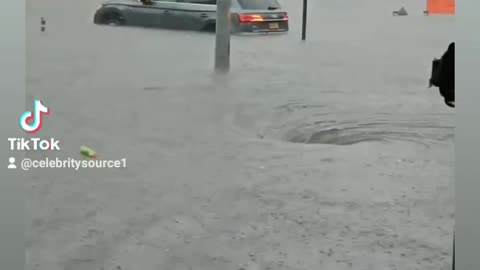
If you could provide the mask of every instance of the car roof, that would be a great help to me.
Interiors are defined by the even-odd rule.
[[[108,4],[113,5],[111,4],[126,5],[141,5],[140,0],[107,0],[102,3],[103,5]],[[260,10],[256,9],[250,10],[242,7],[239,0],[232,0],[232,9],[237,10],[241,10],[247,12],[257,12]],[[275,10],[261,9],[262,12],[278,12],[282,10],[281,6],[280,9]],[[185,4],[189,4],[190,3],[181,2],[177,2],[179,3]],[[154,0],[152,1],[157,1],[161,2],[161,0]],[[199,2],[204,1],[202,0],[196,0]],[[171,0],[167,2],[176,2]],[[212,0],[204,0],[206,2]],[[202,3],[194,3],[198,5]],[[264,0],[259,0],[262,1],[266,1]]]

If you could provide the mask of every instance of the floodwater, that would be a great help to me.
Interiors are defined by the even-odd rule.
[[[31,158],[80,158],[79,146],[86,145],[96,150],[100,159],[127,159],[127,167],[120,169],[39,169],[30,171],[28,212],[31,222],[28,229],[27,264],[31,270],[256,270],[353,269],[357,270],[414,269],[450,269],[453,231],[454,112],[444,104],[436,88],[427,89],[431,58],[441,56],[453,37],[453,17],[423,17],[423,5],[417,1],[310,1],[307,42],[300,41],[301,1],[281,1],[291,16],[291,31],[287,35],[232,36],[231,73],[227,76],[213,75],[214,34],[179,31],[102,27],[91,24],[93,13],[100,0],[73,1],[37,0],[28,2],[28,54],[27,103],[31,110],[32,99],[40,98],[52,111],[45,119],[41,137],[61,139],[59,153],[28,153]],[[404,5],[410,16],[393,18],[392,11]],[[47,32],[40,33],[40,17],[47,19]]]

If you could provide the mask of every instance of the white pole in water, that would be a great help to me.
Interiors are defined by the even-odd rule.
[[[215,59],[215,70],[223,72],[228,72],[230,67],[230,31],[231,27],[230,16],[231,0],[217,0],[216,25],[216,36]]]

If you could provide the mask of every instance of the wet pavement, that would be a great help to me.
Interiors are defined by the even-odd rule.
[[[290,13],[291,31],[288,35],[232,36],[232,70],[227,77],[213,75],[214,34],[179,31],[102,27],[91,24],[91,17],[99,1],[39,1],[29,1],[27,104],[34,98],[41,98],[53,111],[45,120],[41,136],[61,139],[61,153],[29,153],[32,158],[50,157],[81,158],[78,152],[81,145],[88,145],[97,151],[100,159],[128,158],[126,169],[38,170],[30,171],[28,214],[32,218],[28,238],[27,269],[46,270],[177,270],[356,269],[449,269],[453,234],[453,156],[454,112],[443,103],[437,89],[427,89],[431,60],[444,52],[453,35],[453,17],[423,17],[423,7],[415,1],[386,4],[376,0],[354,4],[346,1],[311,2],[307,42],[300,42],[301,3],[282,3]],[[392,17],[391,12],[404,4],[410,16]],[[47,18],[47,32],[40,33],[40,17]]]

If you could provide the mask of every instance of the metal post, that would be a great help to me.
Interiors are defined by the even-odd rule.
[[[216,25],[216,36],[215,59],[215,70],[225,72],[229,71],[230,65],[230,31],[231,27],[230,16],[231,0],[217,0]]]
[[[306,33],[307,15],[307,0],[303,0],[303,10],[302,27],[302,40],[306,40]]]
[[[41,21],[41,32],[45,32],[46,28],[46,21],[42,16]]]
[[[452,270],[455,270],[455,233],[454,231],[453,240],[453,251],[452,266]]]

